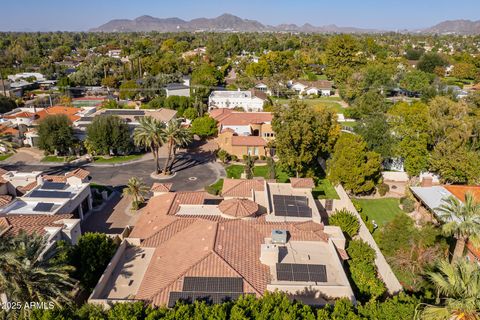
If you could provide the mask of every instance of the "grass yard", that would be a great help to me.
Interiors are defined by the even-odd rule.
[[[143,155],[142,154],[136,155],[138,154],[134,154],[132,155],[121,156],[103,157],[94,157],[94,162],[97,163],[117,163],[131,161],[140,159]]]
[[[59,163],[68,162],[73,160],[77,157],[71,157],[73,156],[68,157],[64,156],[56,156],[52,155],[50,156],[46,156],[40,161],[43,162],[55,162]]]
[[[226,168],[227,178],[232,178],[239,179],[244,170],[244,166],[242,165],[231,165]],[[263,177],[268,179],[268,167],[266,166],[255,166],[253,171],[255,177]],[[278,182],[283,183],[288,182],[289,178],[287,173],[283,172],[277,165],[276,170],[276,178]]]
[[[8,153],[10,154],[1,154],[0,157],[0,161],[4,161],[5,160],[13,155],[13,153]]]
[[[315,198],[320,199],[340,199],[338,195],[330,181],[327,179],[320,179],[318,182],[317,186],[312,190],[312,194]]]
[[[336,113],[344,113],[345,108],[344,108],[337,102],[341,101],[341,98],[337,97],[319,97],[321,98],[309,99],[308,98],[301,100],[301,101],[307,104],[316,108],[322,107],[326,107],[334,109]],[[290,100],[290,99],[277,98],[276,100],[274,97],[274,101],[279,104],[283,105],[284,104],[288,104]]]
[[[219,195],[219,194],[223,187],[224,179],[220,179],[215,182],[215,183],[205,187],[205,191],[213,195]]]
[[[399,199],[393,198],[384,198],[382,199],[355,199],[355,202],[359,204],[362,208],[362,212],[366,214],[369,220],[370,221],[374,220],[380,228],[390,221],[399,213],[403,212],[399,207]]]

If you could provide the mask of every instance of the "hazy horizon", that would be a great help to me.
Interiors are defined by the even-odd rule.
[[[270,0],[260,1],[246,0],[239,2],[214,0],[206,1],[182,0],[172,2],[141,0],[133,2],[122,0],[115,1],[111,0],[100,1],[86,0],[80,2],[69,2],[57,0],[45,2],[28,0],[20,2],[10,2],[3,4],[0,14],[0,31],[85,31],[103,24],[113,19],[132,19],[144,15],[148,15],[159,18],[177,17],[185,20],[189,20],[202,17],[211,18],[227,13],[246,19],[256,20],[266,25],[291,24],[301,25],[308,23],[317,26],[334,24],[339,26],[389,30],[418,29],[432,26],[442,21],[462,19],[479,21],[480,0],[460,0],[452,11],[452,3],[445,0],[429,0],[421,1],[405,0],[400,3],[388,3],[378,0],[367,0],[360,2],[353,0],[345,0],[335,3],[323,1],[303,0],[295,2],[280,0],[276,1]]]

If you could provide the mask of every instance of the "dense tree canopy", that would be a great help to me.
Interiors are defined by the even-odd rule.
[[[316,164],[318,157],[331,152],[336,140],[339,135],[340,129],[336,120],[336,116],[331,110],[324,108],[317,110],[306,104],[295,100],[287,107],[279,107],[275,109],[272,124],[273,129],[276,134],[275,145],[277,154],[283,166],[294,173],[298,176],[304,175],[308,169]]]
[[[65,155],[70,153],[75,141],[73,133],[72,123],[66,115],[52,115],[44,118],[40,123],[38,127],[38,133],[39,137],[38,144],[39,148],[43,150],[48,154],[57,153],[60,155]]]
[[[123,119],[117,116],[109,115],[100,115],[102,116],[95,117],[92,123],[87,128],[87,137],[84,143],[88,151],[94,154],[109,155],[126,154],[130,152],[132,145],[128,126]]]

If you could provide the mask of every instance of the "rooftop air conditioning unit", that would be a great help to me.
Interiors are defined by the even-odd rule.
[[[282,230],[274,229],[276,230],[272,230],[271,240],[273,244],[286,244],[287,242],[287,230]]]

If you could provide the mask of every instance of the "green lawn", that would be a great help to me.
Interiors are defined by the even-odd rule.
[[[320,179],[317,185],[312,191],[313,196],[318,199],[340,199],[338,195],[330,181],[327,179]]]
[[[367,216],[370,221],[374,220],[378,225],[380,227],[381,227],[390,221],[399,213],[403,212],[399,207],[399,199],[393,198],[384,198],[382,199],[355,199],[355,202],[361,206],[362,210]]]
[[[222,189],[223,187],[224,179],[219,179],[213,184],[205,187],[205,191],[206,191],[211,194],[216,195],[218,195]]]
[[[239,179],[244,170],[244,166],[242,165],[231,165],[226,168],[227,176],[228,178],[232,178]],[[254,175],[255,177],[259,177],[270,178],[266,175],[268,175],[268,168],[265,164],[264,166],[255,166],[253,172],[254,170]],[[283,172],[277,165],[276,170],[276,178],[278,182],[283,183],[288,182],[289,178],[287,173]]]
[[[344,108],[337,102],[342,100],[338,97],[319,97],[321,98],[309,99],[307,98],[302,100],[300,100],[308,105],[309,105],[317,108],[322,106],[334,109],[336,113],[344,113],[345,108]],[[273,100],[279,104],[288,104],[290,100],[291,99],[282,99],[278,98]]]
[[[116,163],[130,161],[136,160],[141,158],[144,155],[138,154],[140,155],[135,154],[133,155],[120,156],[104,157],[94,157],[94,162],[97,163]]]
[[[49,155],[51,156],[46,156],[40,161],[43,162],[67,162],[72,160],[76,158],[74,157],[59,156]]]
[[[13,155],[13,153],[8,153],[10,154],[1,154],[0,157],[0,161],[4,161],[5,160]]]

